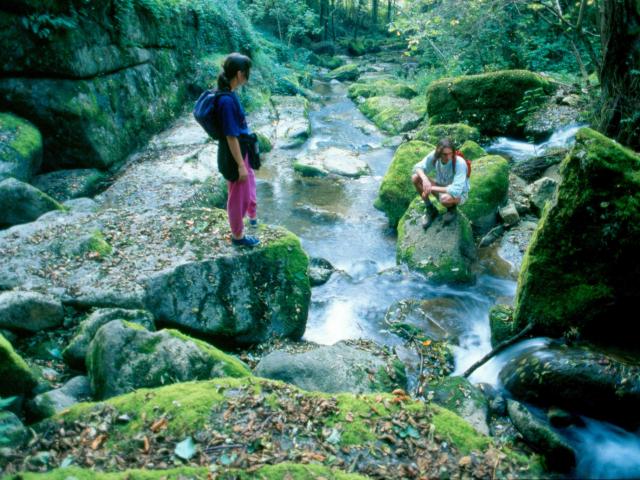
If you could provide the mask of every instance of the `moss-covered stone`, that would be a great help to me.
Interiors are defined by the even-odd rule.
[[[497,222],[497,208],[506,201],[509,185],[509,169],[508,162],[503,157],[496,155],[489,155],[473,161],[470,179],[470,190],[468,199],[460,208],[472,223],[475,234],[482,234],[488,232]]]
[[[270,139],[265,135],[261,133],[257,133],[258,140],[259,144],[259,148],[261,153],[266,153],[270,152],[273,148],[273,146]]]
[[[359,109],[381,129],[394,135],[411,130],[417,127],[425,116],[426,110],[426,106],[423,97],[416,97],[411,100],[390,96],[378,96],[369,98],[359,105]]]
[[[455,220],[448,225],[444,225],[442,216],[438,216],[432,225],[425,231],[422,227],[422,219],[425,213],[424,203],[420,197],[416,197],[398,224],[398,235],[396,257],[398,262],[407,264],[410,268],[424,274],[435,283],[459,284],[472,283],[475,279],[475,275],[472,271],[471,265],[476,256],[475,245],[469,220],[462,214],[456,215]]]
[[[329,73],[329,77],[336,80],[343,81],[353,81],[357,79],[360,75],[359,68],[357,64],[347,64],[333,70]]]
[[[611,336],[621,342],[637,342],[633,316],[626,313],[635,311],[640,301],[640,293],[636,287],[640,279],[640,157],[634,152],[592,130],[584,128],[577,133],[575,146],[561,164],[562,179],[556,197],[547,205],[525,256],[519,278],[515,302],[514,322],[518,330],[532,322],[539,333],[557,336],[573,329],[598,340]]]
[[[454,123],[452,124],[448,124],[428,125],[419,130],[416,134],[415,139],[422,140],[436,145],[441,138],[450,138],[458,148],[465,142],[469,140],[478,142],[480,138],[480,133],[477,128],[461,123]]]
[[[485,435],[490,434],[487,423],[488,409],[488,401],[482,392],[465,378],[459,376],[445,377],[438,383],[429,385],[429,390],[433,392],[433,401],[439,405],[455,413],[464,419],[470,424],[479,432]]]
[[[427,91],[427,111],[431,124],[446,124],[456,122],[463,122],[479,129],[483,134],[494,135],[514,135],[523,134],[522,121],[526,113],[518,113],[517,110],[521,105],[526,91],[540,88],[547,94],[553,93],[554,87],[550,81],[535,73],[523,70],[508,70],[469,76],[442,79],[431,84]],[[545,99],[541,97],[540,104]]]
[[[513,307],[503,304],[493,305],[489,313],[489,316],[491,332],[491,343],[493,347],[515,335],[513,323]]]
[[[469,160],[475,160],[482,157],[487,155],[487,152],[479,145],[475,141],[471,140],[467,140],[461,145],[459,149],[465,158]],[[473,166],[472,171],[473,173]]]
[[[0,378],[3,380],[0,384],[0,396],[10,396],[30,393],[32,389],[36,386],[38,382],[37,378],[25,362],[15,351],[10,343],[0,333]]]
[[[477,463],[496,470],[496,476],[534,476],[542,474],[537,458],[527,459],[494,445],[489,438],[479,434],[455,414],[441,407],[407,399],[400,401],[392,394],[353,395],[349,394],[332,395],[306,392],[282,383],[253,378],[249,379],[220,379],[204,382],[190,382],[153,389],[144,389],[97,404],[79,404],[54,419],[58,428],[48,428],[48,421],[36,427],[56,437],[61,427],[80,419],[128,418],[127,422],[104,422],[109,440],[92,451],[97,456],[107,451],[132,452],[129,468],[141,467],[149,461],[140,452],[140,434],[144,435],[157,448],[167,445],[174,449],[175,442],[188,436],[201,439],[195,444],[198,449],[217,444],[209,441],[223,434],[232,443],[244,442],[278,459],[285,458],[315,464],[293,467],[285,463],[272,467],[273,476],[255,478],[309,478],[302,475],[320,473],[330,478],[338,478],[341,471],[349,470],[356,474],[370,472],[371,462],[353,462],[354,455],[367,453],[376,456],[376,462],[390,478],[398,478],[406,465],[417,464],[424,475],[435,476],[441,466],[427,449],[447,443],[446,468],[455,476],[466,467],[458,464],[460,458],[473,452]],[[249,473],[237,471],[232,449],[224,459],[217,455],[211,457],[211,467],[224,474],[233,473],[243,478],[254,478]],[[415,446],[399,455],[389,455],[384,435],[390,435],[397,449],[406,442]],[[248,455],[249,463],[244,463],[242,468],[268,468],[256,457]],[[85,455],[75,455],[77,466],[86,468]],[[291,449],[285,438],[297,438],[299,448]],[[159,429],[151,425],[164,417],[167,422]],[[90,442],[85,445],[73,445],[74,449],[91,449]],[[198,466],[197,455],[185,467]],[[289,470],[296,476],[281,477]],[[497,455],[504,455],[501,462],[496,462]],[[201,432],[208,432],[214,436],[208,437]],[[337,468],[333,472],[321,468]]]
[[[402,144],[396,151],[392,161],[382,181],[374,206],[386,214],[392,227],[396,227],[400,219],[413,199],[417,194],[411,179],[413,166],[426,156],[434,147],[427,143],[419,141],[412,141]]]
[[[40,132],[29,122],[9,113],[0,113],[0,181],[11,176],[27,183],[38,171],[42,161],[42,138]]]
[[[8,178],[0,182],[0,228],[1,228],[33,221],[45,213],[54,210],[65,210],[64,206],[43,192],[28,184],[20,181],[14,178]]]
[[[63,170],[37,175],[31,182],[34,186],[58,201],[63,202],[74,198],[85,197],[92,197],[105,188],[108,178],[107,174],[96,169],[75,169],[71,170]]]
[[[417,96],[416,90],[408,84],[401,82],[396,82],[389,80],[382,79],[371,82],[361,83],[354,83],[348,87],[348,96],[353,99],[361,98],[368,98],[378,96],[392,96],[406,99],[410,99]]]

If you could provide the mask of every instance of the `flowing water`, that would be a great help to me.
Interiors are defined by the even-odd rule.
[[[386,216],[372,207],[379,185],[392,159],[394,149],[385,147],[386,138],[364,117],[347,97],[345,88],[342,84],[315,82],[314,90],[324,98],[310,114],[313,135],[305,144],[294,150],[277,150],[268,156],[258,176],[259,217],[266,223],[283,225],[300,237],[304,248],[312,257],[323,257],[338,269],[325,285],[313,288],[311,306],[304,339],[321,344],[331,344],[344,339],[366,338],[390,346],[398,346],[403,342],[387,331],[384,319],[387,309],[399,300],[447,298],[455,301],[464,325],[455,350],[456,374],[460,373],[491,350],[488,312],[497,301],[509,303],[515,295],[516,284],[513,280],[498,278],[481,272],[475,285],[466,287],[434,286],[419,275],[395,264],[395,233],[389,229]],[[579,462],[574,475],[580,478],[640,478],[640,436],[605,423],[585,418],[585,426],[561,431],[577,450]],[[293,172],[293,158],[330,147],[344,148],[358,153],[371,167],[371,175],[353,179],[332,177],[318,178],[303,178]],[[546,142],[536,145],[500,138],[488,147],[490,151],[507,155],[515,161],[521,161],[554,146],[567,146],[579,127],[571,126],[559,131]],[[473,373],[470,381],[490,383],[499,387],[498,374],[506,362],[525,351],[546,345],[549,339],[532,339],[511,347]]]

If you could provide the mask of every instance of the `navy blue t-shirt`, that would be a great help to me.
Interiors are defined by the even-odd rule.
[[[226,136],[238,137],[242,134],[250,134],[246,119],[246,115],[238,98],[234,91],[229,95],[223,95],[218,98],[217,109],[219,115],[219,119],[223,134]]]

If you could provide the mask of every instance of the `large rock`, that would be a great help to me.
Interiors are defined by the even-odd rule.
[[[348,87],[348,96],[355,100],[362,98],[368,98],[378,96],[390,95],[396,97],[408,99],[414,98],[418,95],[414,88],[406,83],[383,79],[370,82],[362,83],[354,83]]]
[[[137,325],[119,320],[115,320],[100,328],[91,343],[87,355],[87,366],[92,389],[97,398],[107,398],[144,387],[156,387],[164,384],[219,377],[241,377],[250,375],[250,371],[242,362],[202,341],[190,338],[174,330],[163,330],[156,333],[150,332]]]
[[[305,176],[326,176],[330,174],[352,178],[357,178],[370,173],[370,167],[365,161],[360,159],[358,154],[349,150],[332,147],[313,153],[307,153],[297,158],[294,164],[294,170]]]
[[[71,199],[82,197],[92,197],[100,191],[106,183],[108,175],[96,169],[73,169],[71,170],[62,170],[39,175],[32,179],[32,185],[45,193],[60,202],[64,202]]]
[[[263,358],[257,366],[254,373],[262,377],[284,381],[309,391],[320,391],[330,393],[348,392],[353,393],[366,393],[378,391],[391,391],[397,388],[406,388],[407,380],[403,364],[395,357],[387,358],[340,342],[331,346],[323,346],[301,354],[295,354],[279,351],[272,352]]]
[[[330,79],[334,79],[340,81],[355,81],[360,75],[359,69],[357,64],[346,64],[335,69],[328,73]]]
[[[416,134],[415,138],[436,145],[441,138],[449,138],[459,148],[467,141],[480,141],[480,133],[478,129],[462,123],[454,123],[452,124],[446,124],[428,125],[419,130]]]
[[[576,136],[576,144],[561,165],[562,177],[556,197],[547,206],[528,249],[518,281],[514,318],[518,329],[533,321],[539,334],[560,335],[573,328],[588,336],[601,340],[608,337],[635,344],[640,338],[635,327],[635,317],[627,312],[635,312],[640,301],[640,249],[640,156],[590,129],[581,129]]]
[[[559,346],[551,346],[529,351],[511,360],[500,373],[500,379],[506,387],[517,399],[545,407],[556,406],[566,410],[616,423],[634,431],[640,424],[640,413],[637,408],[640,397],[640,368],[635,364],[623,362],[611,356],[583,348],[570,348]]]
[[[426,231],[422,227],[422,218],[425,212],[424,203],[418,196],[412,203],[398,225],[397,256],[398,262],[407,264],[410,268],[423,273],[436,283],[472,283],[476,278],[470,267],[477,256],[470,223],[464,215],[459,213],[449,225],[444,225],[443,216],[439,215]]]
[[[402,98],[384,95],[386,96],[381,96],[371,97],[359,105],[360,110],[369,118],[381,129],[389,133],[394,135],[411,130],[417,127],[425,116],[426,111],[423,98],[419,97],[409,100]]]
[[[77,376],[70,380],[61,387],[38,395],[30,402],[29,409],[32,415],[39,419],[50,417],[66,409],[79,402],[87,400],[91,397],[92,393],[90,382],[87,376]]]
[[[155,330],[154,318],[150,313],[144,310],[131,310],[116,308],[110,309],[99,309],[90,314],[80,325],[79,331],[62,353],[64,358],[67,363],[77,368],[84,368],[86,355],[90,342],[101,327],[114,320],[122,320],[138,324],[151,331]]]
[[[35,2],[19,0],[0,9],[0,48],[4,53],[0,86],[0,103],[36,125],[44,136],[44,162],[48,169],[70,167],[107,167],[122,159],[127,152],[144,141],[154,131],[159,129],[177,112],[181,110],[188,96],[187,81],[193,77],[195,61],[208,50],[229,51],[250,51],[254,45],[249,24],[236,5],[211,2],[200,5],[184,0],[169,3],[134,0],[122,5],[106,0],[72,5],[67,2]]]
[[[21,291],[8,291],[0,293],[0,327],[7,328],[13,330],[19,330],[33,332],[38,332],[44,329],[56,327],[62,324],[64,317],[64,311],[60,300],[37,292]]]
[[[542,177],[534,182],[525,189],[525,194],[528,195],[532,211],[539,216],[540,216],[547,202],[551,201],[556,192],[558,182],[548,177]]]
[[[575,452],[569,444],[547,424],[533,415],[524,405],[512,400],[507,400],[507,407],[509,416],[517,430],[521,433],[525,441],[534,449],[542,453],[549,468],[555,471],[568,471],[575,467],[576,461],[576,456]]]
[[[392,161],[382,181],[374,206],[386,214],[392,227],[396,227],[399,221],[412,201],[417,195],[411,179],[413,166],[425,157],[428,153],[434,149],[433,145],[419,141],[413,141],[400,145],[396,151]]]
[[[568,152],[568,150],[564,148],[555,147],[547,150],[541,155],[517,162],[512,167],[510,171],[527,182],[533,182],[540,178],[548,168],[561,162]]]
[[[487,232],[498,223],[497,208],[506,201],[509,187],[509,167],[507,162],[503,157],[496,155],[489,155],[473,161],[471,170],[469,198],[460,208],[471,222],[475,234],[481,235]]]
[[[17,416],[12,412],[0,410],[0,448],[4,448],[8,447],[15,448],[21,448],[31,436],[30,431],[25,427]]]
[[[280,147],[286,149],[295,148],[303,144],[311,134],[311,125],[308,116],[309,103],[306,99],[300,96],[274,96],[270,99],[275,108],[278,119],[276,130],[277,142]]]
[[[0,113],[0,181],[12,177],[27,183],[39,170],[42,160],[42,138],[40,132],[30,123],[9,113]]]
[[[25,362],[15,351],[10,343],[0,333],[0,378],[3,380],[0,383],[0,397],[6,397],[23,394],[28,394],[37,384],[37,378]]]
[[[52,210],[64,210],[63,206],[43,192],[28,184],[20,181],[14,178],[8,178],[0,182],[0,228],[6,227],[29,222],[35,220],[43,214]]]
[[[431,84],[427,91],[427,113],[431,124],[443,124],[462,122],[477,128],[485,135],[518,135],[523,133],[522,122],[527,112],[518,113],[518,109],[522,106],[525,92],[536,89],[542,89],[545,94],[551,94],[554,88],[550,81],[535,73],[523,70],[510,70],[482,74],[442,79]],[[543,95],[539,100],[539,105],[545,100]]]

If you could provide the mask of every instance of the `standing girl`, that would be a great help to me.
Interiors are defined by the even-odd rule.
[[[236,179],[228,182],[228,190],[227,211],[232,234],[232,244],[238,246],[254,247],[261,243],[257,237],[244,234],[244,217],[248,214],[250,226],[257,225],[256,183],[253,169],[249,166],[248,155],[241,147],[240,137],[250,134],[246,119],[246,115],[235,92],[237,88],[247,83],[249,79],[252,62],[248,57],[238,53],[232,53],[226,57],[223,63],[223,70],[217,78],[218,90],[216,109],[218,123],[224,136],[219,143],[218,156],[218,162],[219,168],[224,165],[227,170],[231,168],[232,174],[225,177]]]

